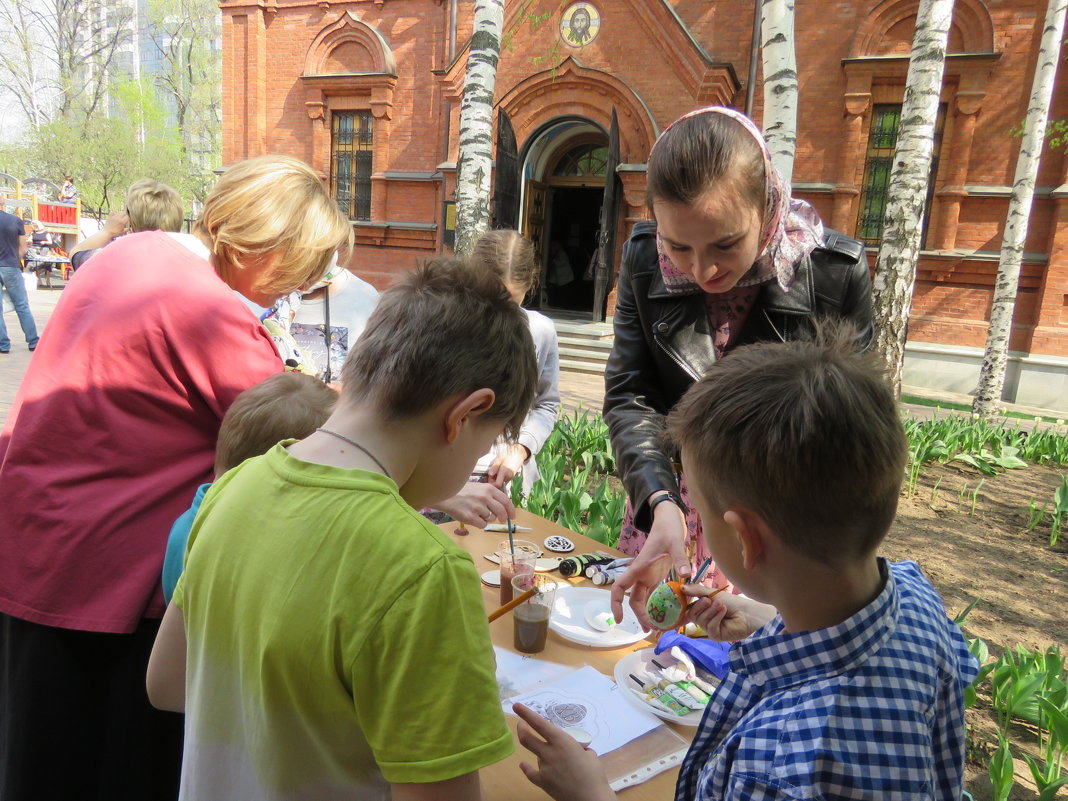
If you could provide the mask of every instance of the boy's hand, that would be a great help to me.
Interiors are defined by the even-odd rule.
[[[596,753],[585,748],[564,731],[528,708],[518,703],[513,705],[513,710],[521,719],[517,729],[518,742],[537,757],[538,768],[522,761],[520,768],[530,781],[558,801],[603,801],[618,797],[611,789]]]
[[[777,610],[772,606],[725,592],[717,592],[712,588],[696,584],[683,586],[683,593],[697,599],[686,610],[683,622],[694,622],[703,629],[710,639],[725,642],[735,642],[748,636],[773,617]],[[712,598],[706,597],[713,593],[717,593]]]
[[[530,457],[530,452],[525,446],[518,443],[513,443],[497,456],[489,468],[488,475],[490,483],[498,487],[503,488],[522,469],[523,465]]]
[[[481,528],[494,521],[504,522],[515,517],[516,511],[508,495],[500,489],[490,484],[484,483],[468,482],[455,496],[437,504],[436,508],[448,514],[456,520],[465,524]]]

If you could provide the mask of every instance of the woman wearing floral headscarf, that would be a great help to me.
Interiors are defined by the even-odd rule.
[[[679,575],[690,575],[708,555],[699,520],[688,499],[685,477],[660,435],[666,415],[686,391],[718,359],[739,345],[765,341],[783,341],[804,335],[816,317],[847,318],[859,329],[862,347],[871,340],[871,281],[861,243],[824,227],[811,205],[791,198],[771,162],[764,138],[751,120],[735,110],[711,106],[688,113],[663,131],[648,158],[646,202],[655,222],[639,222],[624,247],[614,328],[615,340],[606,371],[604,414],[629,502],[618,547],[637,558],[613,586],[613,607],[621,614],[624,592],[630,591],[631,606],[646,625],[645,601],[668,567],[659,560],[666,555]],[[726,579],[712,564],[705,583],[724,587]]]

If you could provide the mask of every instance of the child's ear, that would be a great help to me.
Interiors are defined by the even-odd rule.
[[[489,388],[481,388],[455,400],[447,409],[446,416],[446,441],[450,443],[454,442],[465,423],[487,411],[492,407],[495,401],[495,392]]]
[[[734,531],[739,543],[742,557],[743,567],[747,570],[752,570],[759,562],[766,552],[768,531],[767,524],[761,516],[746,507],[733,507],[724,513],[724,520]]]

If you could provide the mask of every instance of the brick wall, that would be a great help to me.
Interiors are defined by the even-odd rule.
[[[472,3],[461,3],[456,37],[459,60],[449,71],[449,3],[431,0],[384,3],[297,0],[257,6],[223,3],[224,163],[263,152],[285,152],[304,158],[325,173],[329,170],[330,109],[371,108],[375,115],[374,175],[371,225],[358,227],[354,266],[378,286],[441,249],[441,206],[451,188],[450,175],[425,180],[442,162],[455,161],[464,47],[471,30]],[[535,0],[526,8],[530,15],[551,15],[535,32],[516,16],[517,4],[509,4],[510,45],[500,59],[496,97],[527,109],[517,132],[520,149],[535,129],[563,111],[602,122],[610,105],[625,106],[617,92],[629,93],[629,106],[641,113],[621,120],[621,161],[643,163],[655,131],[694,106],[712,68],[686,36],[694,37],[715,62],[729,64],[740,82],[729,91],[736,105],[745,102],[753,3],[749,0],[671,0],[684,30],[660,4],[639,0],[598,0],[602,28],[592,44],[577,50],[561,44],[558,35],[562,6],[560,0]],[[967,164],[954,163],[954,147],[943,147],[933,223],[959,202],[951,246],[955,255],[926,254],[920,264],[910,335],[913,339],[982,346],[997,261],[959,256],[964,251],[998,252],[1008,198],[996,188],[1011,185],[1020,141],[1010,132],[1024,117],[1045,3],[1037,0],[959,0],[950,50],[973,48],[986,24],[997,53],[974,124]],[[794,181],[837,186],[843,179],[860,186],[864,154],[842,174],[843,141],[847,134],[847,74],[843,64],[864,41],[871,54],[907,54],[913,22],[903,17],[872,35],[873,20],[899,4],[867,0],[798,3],[796,47],[800,78],[799,130]],[[1025,250],[1038,260],[1025,264],[1013,342],[1068,356],[1068,209],[1047,190],[1065,183],[1068,161],[1063,153],[1047,151],[1037,183],[1047,191],[1036,198]],[[381,34],[396,62],[396,80],[389,92],[323,90],[320,110],[303,74],[316,36],[348,14]],[[620,211],[619,246],[628,221],[641,216],[641,178],[625,181],[626,197]],[[359,68],[366,44],[339,46],[327,71]],[[574,69],[568,80],[545,80],[534,96],[521,96],[533,76],[559,68],[570,56]],[[832,192],[800,191],[829,223],[842,199]],[[900,96],[901,77],[875,75],[870,89],[873,102]],[[966,186],[986,189],[957,199],[941,191],[955,168]],[[952,117],[947,132],[961,124],[955,104],[962,78],[950,77],[944,95]],[[1063,66],[1052,115],[1068,118],[1068,94]],[[758,76],[755,117],[762,116]],[[386,223],[421,223],[415,231]],[[867,116],[854,128],[867,137]],[[418,180],[394,175],[419,172]],[[642,112],[653,117],[643,129]]]

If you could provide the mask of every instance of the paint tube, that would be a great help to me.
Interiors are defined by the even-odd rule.
[[[630,691],[639,699],[643,702],[655,708],[664,713],[671,715],[676,715],[674,711],[663,704],[652,694],[646,694],[634,688],[630,688]]]
[[[614,557],[601,552],[592,553],[572,556],[562,559],[558,569],[562,576],[566,577],[577,576],[581,576],[586,567],[591,564],[605,564],[614,561]]]
[[[660,671],[660,675],[666,680],[672,682],[693,697],[702,707],[708,704],[711,699],[711,694],[698,685],[695,681],[696,677],[685,676],[684,678],[675,678],[671,677],[684,671],[677,669],[671,675],[665,666],[655,660],[651,660],[651,663]]]
[[[637,683],[646,693],[655,698],[662,705],[668,708],[671,713],[678,716],[684,716],[690,713],[690,709],[682,704],[668,693],[656,685],[655,682],[645,682],[633,674],[629,674],[631,679]]]
[[[589,564],[585,567],[584,574],[587,578],[592,578],[598,570],[612,570],[621,566],[625,566],[632,562],[634,557],[623,557],[625,558],[614,559],[608,563],[600,564]]]
[[[627,566],[623,565],[615,567],[596,565],[587,570],[587,576],[591,579],[594,584],[599,586],[612,584],[620,576],[627,570]]]
[[[710,695],[716,693],[716,687],[703,679],[697,675],[696,668],[693,662],[689,656],[684,650],[677,646],[673,646],[670,651],[671,656],[677,659],[685,668],[686,679]]]
[[[657,687],[662,690],[682,705],[688,709],[698,711],[703,710],[705,705],[700,703],[696,698],[683,688],[665,678],[657,678],[646,673],[647,684]]]

